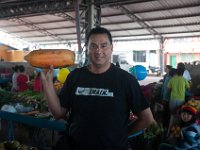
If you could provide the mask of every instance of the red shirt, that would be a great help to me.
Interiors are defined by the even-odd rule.
[[[40,92],[41,89],[43,92],[43,85],[42,87],[41,83],[42,85],[40,77],[36,77],[34,83],[34,91],[36,92]]]
[[[24,91],[28,89],[28,83],[27,85],[28,79],[28,77],[24,74],[19,74],[17,78],[18,89],[19,93],[20,91]]]

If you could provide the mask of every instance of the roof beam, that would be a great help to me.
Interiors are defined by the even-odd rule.
[[[63,13],[57,13],[52,15],[56,16],[66,19],[65,22],[66,20],[71,22],[75,24],[76,26],[77,22],[77,19],[71,16],[66,12],[61,12]],[[85,22],[80,20],[80,25],[83,27],[85,24]]]
[[[119,9],[133,21],[138,23],[140,26],[148,31],[153,35],[156,35],[162,37],[161,34],[160,34],[152,28],[138,17],[130,12],[126,7],[122,6],[118,6],[113,8]]]
[[[164,17],[159,17],[153,18],[143,19],[143,21],[155,21],[160,20],[158,21],[173,19],[179,19],[193,17],[199,17],[200,15],[200,13],[192,13],[194,14],[184,15],[176,15]]]
[[[129,39],[116,39],[119,37],[113,37],[113,41],[115,42],[122,41],[141,41],[141,40],[145,41],[152,40],[158,40],[158,38],[145,38],[133,39],[127,38]],[[39,44],[45,45],[54,44],[61,44],[58,42],[53,41],[55,40],[50,40],[46,41],[33,41],[36,42]],[[200,34],[193,36],[189,35],[191,36],[183,36],[185,37],[181,36],[177,36],[169,37],[165,37],[165,39],[169,39],[173,38],[173,39],[177,38],[181,39],[179,38],[188,38],[199,37],[200,39]],[[74,40],[70,43],[75,44],[76,44],[76,39],[71,39]],[[46,43],[50,42],[49,43],[49,44]],[[64,42],[63,44],[65,44]]]
[[[148,2],[159,1],[157,0],[95,0],[95,2],[94,2],[96,5],[107,6],[122,5],[130,4],[143,3]]]
[[[40,31],[44,29],[39,29],[37,30],[26,30],[14,31],[10,32],[13,34],[24,33],[30,33],[36,31],[40,32]],[[68,29],[74,29],[74,27],[56,27],[52,28],[45,28],[46,31],[57,30],[63,29],[61,30],[65,29],[67,30]],[[64,33],[67,34],[71,34],[69,33]],[[71,31],[72,35],[74,32],[72,33]],[[75,34],[76,34],[76,33],[75,32]]]
[[[157,29],[168,28],[172,27],[170,28],[177,27],[186,27],[190,26],[199,25],[200,23],[200,22],[196,22],[194,23],[190,23],[180,24],[170,25],[154,26],[150,26],[153,28],[156,30]],[[121,30],[125,31],[136,30],[140,30],[144,28],[141,27],[130,27],[132,28],[127,28],[115,29],[111,29],[111,31],[121,31]],[[31,30],[25,30],[21,31],[14,31],[11,33],[15,34],[19,33],[23,33],[34,32]],[[58,27],[56,28],[52,28],[46,29],[47,31],[56,30],[63,29],[63,27]],[[63,33],[64,36],[65,35],[69,35],[76,34],[75,32],[71,32],[69,33]],[[74,27],[66,27],[66,29],[74,29]],[[109,25],[110,25],[110,23],[108,24],[102,24],[102,26]],[[36,30],[39,31],[41,30]],[[61,35],[62,35],[62,34],[58,34]],[[29,36],[32,37],[34,36]]]
[[[191,30],[193,31],[189,30],[187,31],[183,31],[169,32],[163,32],[160,34],[184,34],[187,33],[185,34],[190,33],[200,33],[200,30]]]
[[[198,12],[196,13],[184,15],[175,15],[163,17],[147,18],[149,19],[145,18],[147,19],[139,19],[144,22],[147,21],[154,21],[161,20],[176,19],[182,18],[195,17],[199,17],[200,15],[200,13]],[[101,17],[107,17],[122,16],[122,18],[124,14],[117,14],[117,15],[103,16]],[[132,12],[130,14],[134,15]],[[115,24],[118,22],[114,22]]]
[[[151,40],[160,39],[159,37],[149,38],[139,38],[144,36],[148,36],[151,34],[146,35],[148,34],[144,35],[136,35],[124,36],[120,36],[120,38],[122,37],[127,38],[129,39],[119,39],[118,40],[119,36],[113,36],[113,41],[135,41],[139,40],[137,41],[146,40]],[[179,35],[180,36],[176,35],[178,36],[173,36],[165,37],[165,39],[176,38],[187,38],[196,37],[200,37],[200,33],[197,35],[193,35],[195,36],[190,35],[186,36],[184,34],[184,37]],[[52,39],[53,40],[47,40],[43,41],[45,40],[41,40],[29,41],[31,42],[40,44],[41,43],[49,43],[47,42],[51,43],[56,41]],[[75,44],[77,40],[78,39],[74,38],[72,40],[72,38],[68,39],[65,40],[69,40],[74,41]],[[135,37],[134,39],[130,39],[130,37]],[[68,44],[66,42],[62,42],[64,45],[65,43]],[[84,42],[84,39],[82,39],[82,42]],[[170,34],[174,34],[176,33],[172,33]],[[73,43],[72,41],[71,44]],[[59,43],[58,41],[57,43]]]
[[[176,24],[169,25],[155,26],[150,26],[153,28],[171,27],[186,26],[199,25],[200,23],[200,22],[195,22],[193,23]],[[119,24],[121,25],[129,23],[134,23],[131,21],[118,21],[116,22],[103,23],[100,25],[104,26],[109,25],[119,25]],[[10,25],[4,26],[0,26],[0,28],[5,29],[16,27],[23,26],[23,24],[18,24],[16,25]],[[45,24],[55,23],[55,21],[44,21],[46,22],[42,22],[34,23],[34,25],[38,25]],[[57,28],[47,28],[47,30],[49,30],[60,29],[64,27],[59,27]],[[74,30],[75,26],[66,26],[66,29],[70,29],[70,28],[72,29],[73,28]],[[57,20],[56,23],[60,23],[65,22],[65,20]],[[28,32],[30,30],[22,30],[24,31],[19,31],[19,32],[24,32]],[[18,32],[17,30],[16,32],[15,31],[11,33],[17,33],[18,33]],[[197,15],[193,16],[190,17],[198,17],[198,15],[196,16]],[[149,20],[152,21],[158,21],[156,20]],[[132,29],[136,29],[134,28],[129,28]],[[185,17],[181,17],[179,18],[183,18]],[[144,21],[146,21],[145,19]],[[139,27],[138,29],[140,29]]]
[[[51,21],[47,21],[37,22],[36,23],[32,22],[34,25],[38,25],[47,24],[55,23],[55,20]],[[5,28],[16,27],[23,26],[23,24],[16,24],[14,25],[6,25],[8,26],[4,25],[5,26],[0,26],[0,28]],[[67,20],[65,19],[59,19],[61,20],[56,20],[56,23],[61,23],[65,22],[66,24]],[[74,26],[69,26],[75,28],[75,24]],[[21,19],[23,19],[22,17]],[[9,19],[8,20],[9,22]]]
[[[74,9],[72,2],[72,0],[58,0],[54,1],[50,0],[32,0],[28,1],[24,1],[5,3],[1,4],[0,7],[1,12],[0,15],[0,19],[5,19],[19,17],[26,16],[30,16],[38,14],[52,13],[71,11],[75,10]]]
[[[157,12],[165,11],[178,10],[188,8],[195,8],[200,6],[200,1],[197,1],[191,4],[186,4],[179,6],[181,5],[177,6],[167,6],[160,8],[156,8],[150,9],[152,8],[148,9],[148,8],[144,10],[134,11],[131,12],[135,14],[138,13],[142,13]],[[117,6],[119,5],[114,5]],[[132,2],[131,4],[133,4]]]
[[[19,19],[15,18],[13,19],[11,19],[9,20],[17,23],[22,24],[34,30],[38,31],[39,29],[40,33],[41,33],[45,35],[45,36],[49,36],[53,38],[54,39],[55,39],[59,41],[64,41],[66,40],[59,37],[58,36],[51,33],[47,31],[47,30],[32,24],[32,23],[26,21],[18,18]],[[70,42],[68,42],[69,44],[70,46]]]
[[[41,38],[39,37],[43,38],[41,37],[46,37],[46,35],[38,35],[34,36],[28,35],[30,36],[19,36],[22,38],[27,38],[25,39],[32,38]],[[55,34],[55,36],[59,36],[72,35],[76,35],[75,31],[74,33],[65,33]],[[64,40],[64,39],[63,38],[63,40]]]
[[[41,42],[46,43],[51,42],[55,42],[55,40],[54,39],[50,40],[45,40],[45,42],[43,38],[42,40],[32,40],[28,42],[36,43],[37,43],[37,44]],[[65,39],[65,41],[56,41],[59,43],[68,44],[68,42],[66,42],[67,40],[74,41],[77,43],[77,38],[72,38],[68,39]],[[82,42],[84,42],[83,40]],[[28,41],[28,40],[27,39],[27,41]],[[70,42],[70,44],[71,44],[71,43]]]

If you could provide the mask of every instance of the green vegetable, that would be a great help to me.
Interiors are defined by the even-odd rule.
[[[155,122],[153,123],[145,130],[144,134],[144,138],[147,139],[152,139],[163,134],[164,130],[163,126],[161,125],[163,124],[159,124]]]

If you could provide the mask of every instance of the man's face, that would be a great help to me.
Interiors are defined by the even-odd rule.
[[[91,35],[89,39],[87,48],[88,52],[87,53],[92,64],[98,67],[106,65],[110,63],[111,55],[113,50],[113,46],[110,42],[108,38],[107,34],[93,34],[95,35]]]

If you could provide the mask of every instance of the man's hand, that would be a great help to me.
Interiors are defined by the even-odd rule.
[[[41,72],[41,76],[42,82],[46,82],[45,81],[49,83],[52,82],[53,82],[54,73],[54,69],[53,66],[49,66],[51,67],[49,69],[45,69]]]

